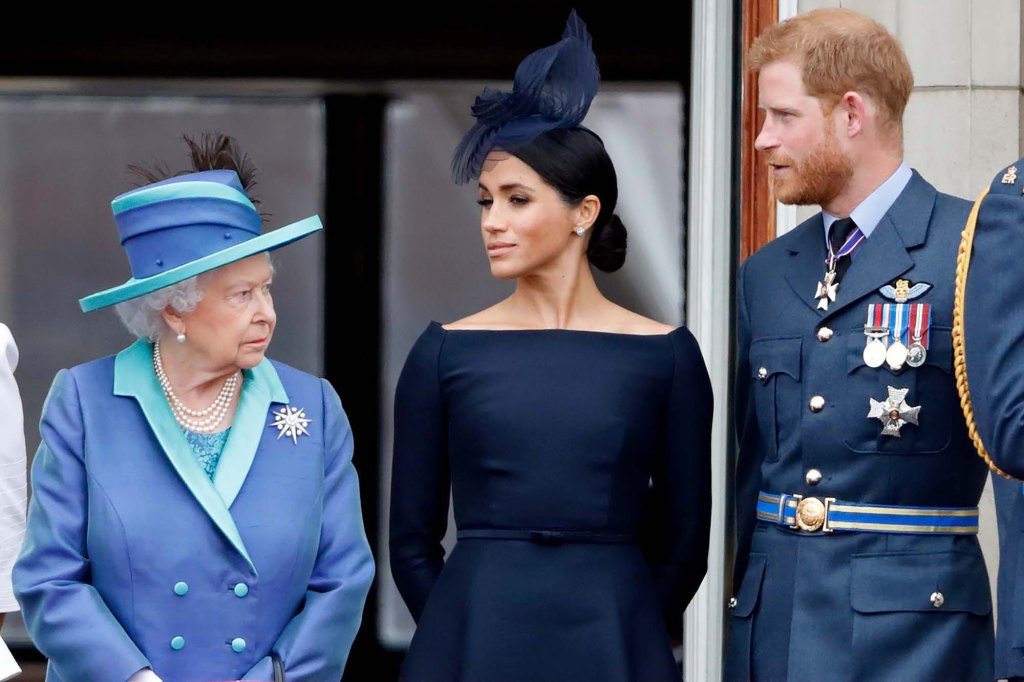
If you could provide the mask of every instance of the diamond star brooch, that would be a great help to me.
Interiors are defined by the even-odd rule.
[[[305,416],[304,408],[293,407],[286,405],[279,410],[273,413],[274,419],[270,426],[279,429],[278,440],[283,436],[289,437],[293,440],[293,444],[297,444],[297,439],[299,435],[310,435],[306,427],[313,421]]]

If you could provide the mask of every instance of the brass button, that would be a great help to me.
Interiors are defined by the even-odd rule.
[[[823,326],[817,330],[817,339],[821,342],[827,342],[832,338],[834,333],[832,329]]]
[[[811,497],[801,499],[797,506],[796,513],[796,524],[800,529],[810,532],[817,531],[823,527],[825,520],[825,504],[818,498]]]
[[[762,380],[766,379],[768,372],[766,368],[762,366],[758,370],[758,378]]]
[[[937,591],[931,594],[930,599],[931,604],[936,608],[941,608],[944,604],[944,595],[940,592]]]
[[[738,603],[738,601],[736,597],[731,597],[728,602],[728,608],[731,609],[735,609]]]
[[[805,480],[808,485],[815,486],[819,484],[822,479],[822,473],[817,469],[812,468],[806,472]]]
[[[813,413],[817,413],[821,412],[824,408],[826,404],[825,399],[819,395],[814,395],[809,401],[809,408]]]

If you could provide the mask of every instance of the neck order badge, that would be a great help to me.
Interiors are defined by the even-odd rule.
[[[828,305],[836,300],[840,278],[842,274],[836,270],[841,258],[849,256],[865,240],[865,236],[852,220],[848,219],[838,220],[831,226],[830,231],[833,236],[838,232],[853,228],[837,251],[829,238],[825,240],[828,251],[826,262],[827,269],[823,278],[817,285],[815,297],[818,301],[817,309],[827,311]]]

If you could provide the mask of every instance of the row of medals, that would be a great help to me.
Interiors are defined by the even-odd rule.
[[[916,369],[924,364],[927,354],[922,337],[912,336],[910,347],[904,345],[898,335],[887,345],[886,341],[891,336],[889,327],[875,327],[866,325],[863,330],[867,340],[862,356],[865,364],[872,368],[879,368],[886,363],[892,371],[900,371],[905,365]],[[815,297],[818,301],[818,309],[827,310],[829,303],[836,300],[838,285],[835,281],[835,266],[837,259],[833,257],[828,261],[828,268],[821,282],[817,284]]]
[[[887,346],[885,341],[890,337],[890,329],[886,327],[875,327],[865,326],[864,331],[867,340],[862,356],[865,364],[872,368],[878,368],[886,363],[892,371],[900,371],[905,365],[916,369],[925,363],[927,352],[921,337],[912,337],[909,347],[898,338],[893,339]]]

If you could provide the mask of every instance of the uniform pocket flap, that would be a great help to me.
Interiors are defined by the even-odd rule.
[[[734,611],[734,616],[743,618],[750,617],[757,603],[763,580],[767,556],[766,554],[751,553],[745,575],[739,592],[737,596],[737,601]]]
[[[929,348],[926,360],[926,364],[930,364],[940,368],[948,374],[952,373],[952,341],[951,328],[947,327],[934,327],[930,330],[929,337]]]
[[[854,555],[852,559],[851,604],[854,610],[861,613],[874,613],[920,611],[940,612],[949,611],[985,615],[991,612],[991,599],[988,576],[982,556],[961,552],[934,552],[930,553],[899,553]]]
[[[788,338],[775,338],[754,340],[751,344],[749,354],[752,378],[765,380],[775,374],[784,373],[796,380],[800,380],[800,372],[802,340],[799,336]]]

